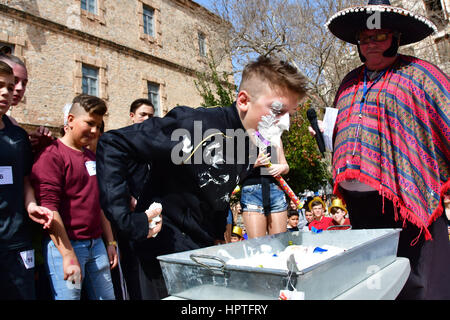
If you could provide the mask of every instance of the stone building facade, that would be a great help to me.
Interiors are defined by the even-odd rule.
[[[226,22],[193,1],[183,0],[0,0],[0,45],[10,45],[15,54],[24,60],[28,68],[29,82],[23,102],[11,110],[11,115],[25,127],[43,125],[55,129],[63,123],[62,107],[78,94],[84,92],[94,94],[106,100],[109,110],[105,122],[107,130],[130,124],[128,115],[130,103],[138,98],[151,98],[157,106],[157,115],[162,116],[177,105],[199,106],[202,100],[196,89],[194,82],[197,73],[207,70],[208,61],[207,53],[211,51],[219,63],[218,70],[232,72],[231,58],[227,53],[221,30],[227,27]]]

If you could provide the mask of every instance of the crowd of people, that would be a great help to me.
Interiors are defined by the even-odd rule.
[[[336,196],[328,206],[321,197],[309,198],[301,210],[286,196],[274,178],[289,171],[281,143],[269,150],[260,150],[254,162],[228,147],[217,150],[217,139],[238,139],[229,135],[229,130],[258,132],[263,117],[272,116],[277,120],[274,125],[280,133],[286,127],[282,120],[293,114],[306,94],[306,79],[293,65],[274,57],[261,56],[244,68],[235,103],[230,107],[206,108],[175,107],[164,118],[154,117],[154,109],[150,101],[140,98],[130,104],[131,126],[104,132],[104,118],[108,107],[102,99],[84,94],[78,95],[65,108],[61,136],[57,140],[46,127],[27,134],[7,113],[10,107],[19,103],[25,93],[28,77],[26,66],[21,60],[7,52],[0,54],[0,299],[37,299],[43,282],[48,281],[47,294],[51,299],[162,299],[168,295],[157,256],[289,231],[326,232],[331,229],[401,228],[398,255],[410,258],[412,272],[399,297],[417,299],[449,297],[450,276],[446,269],[450,263],[448,218],[450,214],[449,160],[450,156],[448,77],[435,66],[422,60],[397,54],[398,46],[420,41],[434,31],[428,21],[389,10],[389,1],[370,0],[368,5],[333,16],[327,25],[334,35],[357,46],[363,65],[346,75],[336,96],[335,107],[339,109],[334,136],[333,172]],[[369,9],[383,14],[383,26],[368,29]],[[238,182],[243,186],[239,205],[229,206],[230,195]],[[247,156],[256,138],[250,136],[239,145]],[[215,161],[209,164],[199,156],[215,153]],[[35,282],[38,255],[44,268]],[[181,140],[173,139],[173,132],[182,128]],[[404,18],[406,28],[391,21]],[[424,32],[411,33],[408,28],[412,25]],[[182,159],[181,164],[174,161],[174,154]],[[41,243],[32,242],[36,232]]]
[[[329,230],[346,230],[351,229],[351,225],[347,209],[343,201],[333,194],[327,197],[323,196],[308,197],[304,199],[301,209],[296,205],[293,200],[285,199],[289,206],[287,209],[286,222],[286,228],[283,232],[290,231],[288,232],[299,231],[314,232],[318,233]],[[231,205],[230,214],[230,220],[226,221],[229,225],[225,234],[226,242],[233,242],[256,238],[247,232],[248,225],[243,217],[244,213],[240,205],[240,201],[237,201]],[[259,236],[269,235],[269,229],[265,233]]]
[[[8,254],[4,261],[16,260],[25,264],[25,268],[10,269],[5,264],[1,291],[3,299],[36,299],[34,275],[35,254],[31,240],[30,220],[37,222],[48,230],[41,234],[42,242],[38,245],[45,272],[40,272],[38,286],[45,292],[44,280],[48,280],[48,295],[53,299],[115,299],[119,296],[135,299],[157,299],[168,296],[157,259],[157,255],[212,245],[224,240],[220,214],[228,203],[225,198],[235,186],[231,183],[249,172],[249,159],[244,166],[225,167],[223,172],[235,175],[227,185],[209,186],[198,192],[198,181],[193,179],[188,166],[178,166],[166,160],[174,146],[171,134],[175,125],[180,128],[190,128],[197,118],[215,129],[256,129],[265,107],[270,109],[272,105],[282,106],[277,113],[292,114],[305,93],[305,79],[295,68],[281,60],[263,57],[247,66],[236,103],[228,108],[198,110],[185,107],[177,107],[163,118],[153,118],[154,109],[148,100],[138,99],[131,104],[130,117],[133,124],[125,128],[104,132],[103,116],[107,113],[106,103],[100,98],[83,94],[76,96],[64,109],[64,121],[60,137],[56,140],[47,130],[40,128],[31,135],[35,141],[32,146],[28,134],[6,115],[15,92],[21,89],[22,96],[26,88],[15,79],[13,71],[17,58],[10,54],[3,54],[1,72],[4,88],[2,92],[2,132],[11,137],[20,136],[21,152],[11,152],[10,159],[2,152],[2,168],[9,164],[9,170],[2,173],[2,182],[10,193],[5,197],[9,218],[1,236]],[[161,220],[150,228],[151,221],[163,213],[164,229]],[[149,188],[149,181],[160,186],[164,193]],[[115,268],[121,268],[118,281],[112,272]],[[17,197],[17,188],[21,188],[25,198]],[[27,79],[25,64],[21,63],[23,77]],[[118,151],[123,151],[121,143],[128,148],[126,155]],[[12,172],[15,181],[23,179],[24,183],[13,183]],[[236,228],[233,236],[243,234]],[[218,194],[222,194],[222,201],[216,201]],[[26,269],[26,275],[17,273]],[[140,148],[138,155],[131,153]],[[160,205],[152,209],[152,203]],[[24,286],[16,285],[26,281]],[[26,212],[31,219],[27,221]]]

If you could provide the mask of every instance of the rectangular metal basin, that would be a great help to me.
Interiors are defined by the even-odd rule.
[[[371,229],[369,230],[346,230],[326,231],[318,234],[309,232],[290,232],[232,243],[166,255],[158,257],[169,294],[181,298],[197,300],[243,300],[278,299],[281,290],[294,288],[305,293],[305,299],[332,299],[369,277],[376,272],[395,261],[400,229]],[[227,261],[233,258],[239,259],[262,253],[268,248],[262,249],[262,245],[270,245],[274,254],[284,250],[289,244],[311,246],[319,246],[328,245],[344,248],[344,252],[297,272],[291,273],[287,270],[227,265]]]

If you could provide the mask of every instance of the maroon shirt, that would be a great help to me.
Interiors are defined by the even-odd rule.
[[[83,240],[101,237],[102,232],[101,223],[101,209],[99,199],[99,194],[96,174],[95,169],[95,154],[86,148],[83,152],[75,150],[63,144],[60,140],[56,140],[43,150],[38,156],[33,166],[30,178],[34,188],[37,199],[41,205],[59,213],[63,221],[69,239],[74,240]]]

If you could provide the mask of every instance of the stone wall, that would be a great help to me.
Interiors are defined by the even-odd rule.
[[[160,87],[160,102],[163,115],[177,105],[199,106],[202,101],[194,85],[196,73],[207,69],[207,59],[199,55],[198,42],[198,32],[206,34],[207,46],[220,61],[219,70],[232,71],[231,58],[225,53],[224,40],[220,30],[227,23],[194,2],[186,0],[133,0],[121,1],[97,0],[98,10],[96,16],[80,8],[80,0],[0,0],[0,42],[14,45],[16,54],[25,60],[29,74],[29,82],[24,101],[11,110],[11,115],[24,125],[58,127],[63,122],[62,107],[81,92],[81,65],[85,64],[99,69],[99,96],[107,101],[109,112],[105,120],[106,130],[120,127],[129,124],[128,114],[129,106],[134,99],[147,97],[147,81],[158,83]],[[155,9],[155,37],[143,34],[142,12],[143,4]]]

